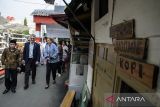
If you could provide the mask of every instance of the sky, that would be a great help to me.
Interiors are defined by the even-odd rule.
[[[7,17],[8,16],[12,16],[16,18],[14,19],[18,22],[23,22],[24,18],[26,17],[28,21],[28,23],[32,23],[33,22],[32,19],[31,13],[36,9],[54,9],[54,6],[52,5],[46,4],[44,0],[0,0],[0,8],[1,16]],[[55,4],[62,5],[66,5],[63,2],[63,0],[55,0]],[[72,0],[66,0],[68,3]]]

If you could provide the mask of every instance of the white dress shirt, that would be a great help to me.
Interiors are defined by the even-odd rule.
[[[29,48],[29,58],[33,58],[33,55],[34,43],[30,43]]]

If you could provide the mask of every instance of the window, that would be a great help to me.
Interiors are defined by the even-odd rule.
[[[108,0],[95,0],[94,5],[95,17],[95,21],[99,20],[101,18],[106,14],[108,13]]]
[[[104,16],[104,15],[108,13],[108,0],[99,0],[99,19]]]

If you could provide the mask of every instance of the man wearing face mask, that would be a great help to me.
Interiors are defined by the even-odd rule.
[[[24,89],[28,89],[29,85],[29,79],[30,71],[32,71],[32,84],[35,84],[36,70],[36,64],[37,66],[40,61],[40,46],[39,44],[35,42],[35,36],[36,35],[32,34],[30,36],[30,41],[26,43],[25,43],[24,47],[23,56],[23,60],[22,62],[25,66],[25,84]]]
[[[3,66],[4,64],[5,66],[5,86],[6,88],[4,92],[2,93],[4,94],[8,93],[10,90],[14,93],[16,92],[17,80],[17,73],[19,69],[20,71],[20,66],[19,68],[21,61],[19,60],[21,60],[20,56],[20,52],[17,48],[16,50],[16,40],[11,40],[9,46],[9,48],[5,48],[2,54],[1,61]]]

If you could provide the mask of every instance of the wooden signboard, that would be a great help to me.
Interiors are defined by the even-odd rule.
[[[134,20],[130,20],[125,22],[112,26],[110,29],[110,37],[118,39],[127,39],[134,38]]]
[[[126,72],[124,73],[130,76],[130,77],[135,79],[145,85],[150,88],[155,88],[156,86],[157,79],[158,73],[158,67],[154,65],[140,62],[135,60],[130,59],[120,56],[118,56],[117,59],[117,63],[116,68],[117,72]]]
[[[131,57],[138,59],[142,59],[146,58],[146,52],[147,54],[146,50],[147,52],[148,43],[147,39],[133,39],[129,40],[114,40],[113,43],[115,48],[114,48],[117,53],[121,55],[123,55]]]

